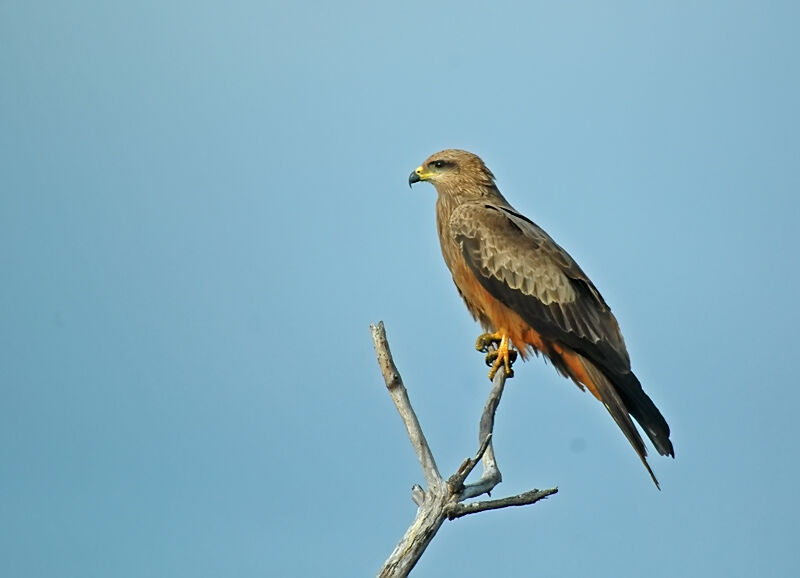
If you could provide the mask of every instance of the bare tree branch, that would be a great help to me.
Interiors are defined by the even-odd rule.
[[[424,502],[425,497],[425,493],[423,489],[417,484],[412,485],[412,499],[418,507],[422,506]]]
[[[463,500],[463,494],[465,489],[464,482],[475,467],[481,460],[490,446],[492,433],[488,433],[474,458],[466,458],[462,463],[458,470],[448,480],[448,486],[455,492],[461,494]]]
[[[386,336],[383,322],[379,322],[377,326],[373,325],[370,326],[377,357],[384,379],[386,386],[405,425],[408,434],[429,486],[441,483],[442,479],[437,467],[433,456],[415,413],[410,403],[407,392],[400,375],[394,363]]]
[[[425,494],[424,501],[418,508],[416,517],[400,541],[387,559],[378,575],[381,578],[399,578],[408,576],[447,517],[445,510],[446,505],[453,496],[449,494],[446,484],[441,482],[434,486],[429,486]]]
[[[507,498],[462,504],[463,500],[490,492],[502,479],[495,459],[492,442],[495,414],[502,395],[506,377],[505,370],[496,372],[491,391],[481,417],[479,431],[479,447],[474,457],[465,459],[459,468],[446,482],[442,479],[417,417],[410,403],[406,389],[392,358],[383,323],[370,326],[378,361],[387,388],[400,414],[425,476],[427,485],[425,491],[417,484],[412,489],[412,498],[418,507],[415,519],[382,567],[379,576],[383,578],[407,576],[413,568],[445,520],[454,519],[477,512],[513,506],[532,504],[557,492],[557,488],[531,491]],[[483,465],[483,473],[479,481],[465,486],[464,482],[480,460]]]
[[[490,510],[514,506],[530,505],[558,492],[558,488],[555,487],[543,490],[534,489],[524,493],[509,497],[500,499],[457,504],[448,510],[448,519],[453,520],[467,515]]]
[[[493,447],[491,442],[482,457],[483,473],[479,481],[466,486],[462,494],[462,500],[476,497],[485,493],[489,494],[502,480],[502,476],[497,465]],[[494,377],[491,390],[480,419],[479,430],[479,442],[492,434],[494,426],[496,411],[501,399],[507,377],[505,370],[496,372]]]

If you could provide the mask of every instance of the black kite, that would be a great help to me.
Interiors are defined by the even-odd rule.
[[[582,389],[587,388],[606,408],[625,435],[658,486],[658,482],[647,461],[645,445],[631,418],[638,422],[660,454],[674,456],[668,424],[631,370],[629,356],[616,319],[598,290],[569,254],[534,223],[513,208],[496,187],[494,176],[478,156],[462,150],[444,150],[431,156],[409,176],[409,184],[421,181],[431,182],[437,190],[437,227],[443,255],[458,290],[472,314],[490,334],[479,337],[478,348],[484,348],[491,342],[500,343],[494,355],[490,379],[502,366],[509,376],[516,347],[524,359],[531,352],[544,354],[562,375],[570,378]]]

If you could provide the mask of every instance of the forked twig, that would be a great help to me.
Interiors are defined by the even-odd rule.
[[[402,419],[426,479],[427,488],[423,490],[418,484],[412,488],[412,498],[418,507],[415,519],[382,567],[379,577],[405,577],[411,571],[445,520],[454,519],[483,511],[514,506],[533,504],[557,492],[557,488],[534,490],[502,499],[464,503],[464,500],[489,492],[503,479],[496,464],[492,443],[495,414],[501,398],[506,378],[505,370],[496,372],[491,390],[482,414],[479,429],[479,447],[474,457],[466,458],[455,473],[446,481],[442,479],[427,441],[408,397],[407,391],[392,358],[383,322],[370,326],[378,361],[387,388]],[[477,483],[465,485],[464,483],[479,461],[483,463],[483,474]]]

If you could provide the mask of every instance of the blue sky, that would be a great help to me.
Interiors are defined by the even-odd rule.
[[[415,515],[409,488],[424,479],[377,370],[367,325],[381,319],[440,468],[450,474],[476,447],[477,418],[489,387],[482,358],[471,348],[478,330],[460,301],[438,252],[431,186],[407,187],[407,176],[426,156],[444,147],[466,148],[483,156],[509,200],[565,246],[599,287],[621,322],[636,373],[671,424],[677,459],[650,458],[664,490],[659,493],[604,409],[539,360],[519,366],[500,407],[495,442],[504,481],[495,496],[558,484],[560,494],[531,508],[485,513],[444,525],[414,576],[786,576],[799,573],[796,427],[798,291],[796,227],[800,154],[798,5],[791,2],[392,3],[145,2],[0,2],[0,474],[0,574],[7,576],[373,576]]]

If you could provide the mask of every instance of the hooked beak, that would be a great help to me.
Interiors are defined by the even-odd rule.
[[[430,175],[425,173],[423,167],[419,165],[409,176],[408,182],[410,188],[412,184],[419,182],[427,180]]]

